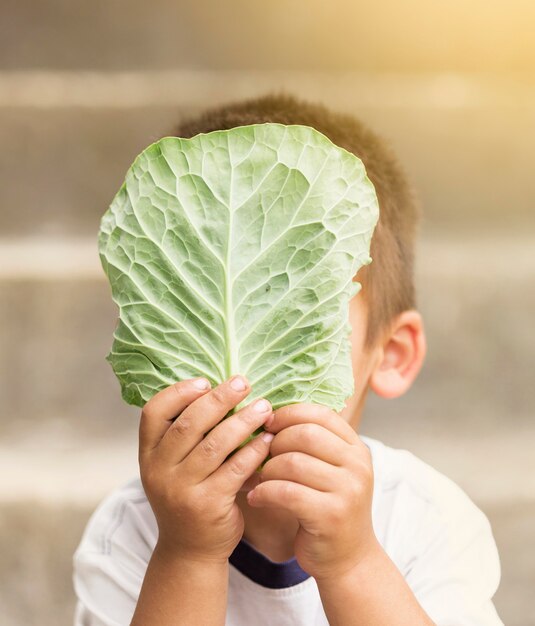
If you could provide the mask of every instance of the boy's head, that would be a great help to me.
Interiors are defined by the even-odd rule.
[[[356,277],[363,286],[358,296],[352,299],[350,307],[350,320],[353,328],[352,340],[353,370],[355,374],[355,393],[342,413],[343,417],[356,427],[368,388],[385,397],[395,397],[402,394],[410,387],[422,364],[425,354],[425,338],[421,317],[415,309],[416,304],[413,273],[415,236],[419,218],[419,211],[412,190],[398,161],[386,143],[353,116],[332,111],[322,105],[299,100],[287,94],[264,96],[218,106],[180,123],[171,134],[186,138],[216,130],[224,130],[245,125],[272,122],[310,126],[327,136],[332,142],[354,154],[362,160],[369,178],[375,186],[380,208],[380,217],[372,238],[370,254],[373,260],[371,264],[360,269]]]

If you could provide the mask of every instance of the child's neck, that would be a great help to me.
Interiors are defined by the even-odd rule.
[[[273,561],[278,562],[286,561],[294,556],[294,541],[299,525],[295,518],[284,510],[249,506],[246,499],[246,492],[242,491],[237,494],[236,500],[243,514],[245,525],[243,538],[260,552]]]

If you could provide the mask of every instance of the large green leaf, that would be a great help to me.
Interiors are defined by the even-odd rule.
[[[264,123],[201,134],[189,139],[166,137],[149,146],[134,161],[123,184],[101,222],[98,251],[120,313],[111,352],[106,356],[119,380],[124,401],[142,407],[155,393],[176,381],[202,375],[216,385],[235,373],[245,374],[253,387],[250,395],[236,410],[256,396],[268,397],[275,408],[294,402],[316,402],[340,411],[354,390],[350,353],[349,299],[361,288],[353,279],[358,269],[371,261],[369,254],[371,236],[379,215],[375,191],[359,158],[336,145],[310,126]]]

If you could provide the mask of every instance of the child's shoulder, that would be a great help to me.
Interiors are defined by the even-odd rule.
[[[499,571],[498,557],[490,523],[486,515],[472,500],[461,487],[448,477],[406,449],[397,449],[369,437],[361,436],[362,440],[370,449],[374,471],[373,519],[380,542],[394,552],[401,550],[404,554],[408,547],[414,552],[428,549],[430,544],[448,544],[450,551],[460,553],[464,547],[478,543],[483,545],[482,551],[486,554],[494,570]]]
[[[361,435],[360,437],[370,450],[374,469],[374,473],[382,489],[388,490],[405,487],[411,490],[414,496],[434,501],[437,487],[446,492],[448,496],[463,500],[468,497],[456,483],[429,464],[418,457],[407,449],[391,447],[376,439]]]
[[[125,624],[130,622],[148,564],[157,541],[157,524],[139,478],[135,477],[116,488],[100,502],[90,517],[72,560],[72,580],[77,600],[75,620],[76,626],[88,623],[101,623],[101,616],[105,614],[109,620],[105,623]]]
[[[405,501],[421,502],[423,506],[434,509],[437,514],[450,517],[455,512],[477,517],[480,521],[487,519],[483,513],[457,483],[408,450],[391,447],[378,440],[365,436],[360,437],[370,449],[374,471],[374,478],[376,485],[374,496],[378,498],[387,497],[387,493],[396,493],[398,500],[401,496]]]
[[[488,624],[502,624],[491,600],[499,585],[501,570],[499,556],[489,520],[458,484],[407,450],[390,447],[375,439],[361,436],[362,440],[370,449],[374,471],[374,490],[372,508],[373,525],[378,539],[430,615],[443,617],[444,623],[451,623],[463,616],[474,618],[469,623]]]
[[[83,555],[106,556],[111,556],[114,551],[121,551],[124,556],[129,554],[135,559],[144,554],[148,560],[156,542],[158,533],[157,524],[139,477],[134,477],[111,492],[100,502],[89,518],[79,545],[74,556],[75,561]]]

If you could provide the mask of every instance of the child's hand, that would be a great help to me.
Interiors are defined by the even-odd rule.
[[[274,412],[274,419],[267,430],[277,433],[270,447],[271,459],[266,462],[260,475],[260,484],[247,494],[250,506],[283,508],[292,513],[300,523],[293,550],[298,562],[305,571],[317,579],[336,577],[355,567],[364,557],[380,547],[372,527],[371,510],[373,486],[373,471],[370,452],[349,424],[335,412],[323,406],[309,403],[300,403],[281,407]]]
[[[268,455],[269,444],[259,435],[225,461],[229,455],[273,414],[270,403],[264,400],[249,404],[225,420],[227,413],[243,400],[251,390],[245,377],[236,376],[211,390],[208,381],[205,389],[194,386],[197,379],[189,379],[170,386],[156,394],[144,405],[141,416],[139,435],[139,461],[142,484],[157,520],[159,530],[158,547],[186,559],[221,561],[227,560],[243,535],[244,521],[240,508],[235,502],[235,495]],[[233,381],[242,381],[243,390],[233,388]],[[254,410],[257,402],[261,411]]]

